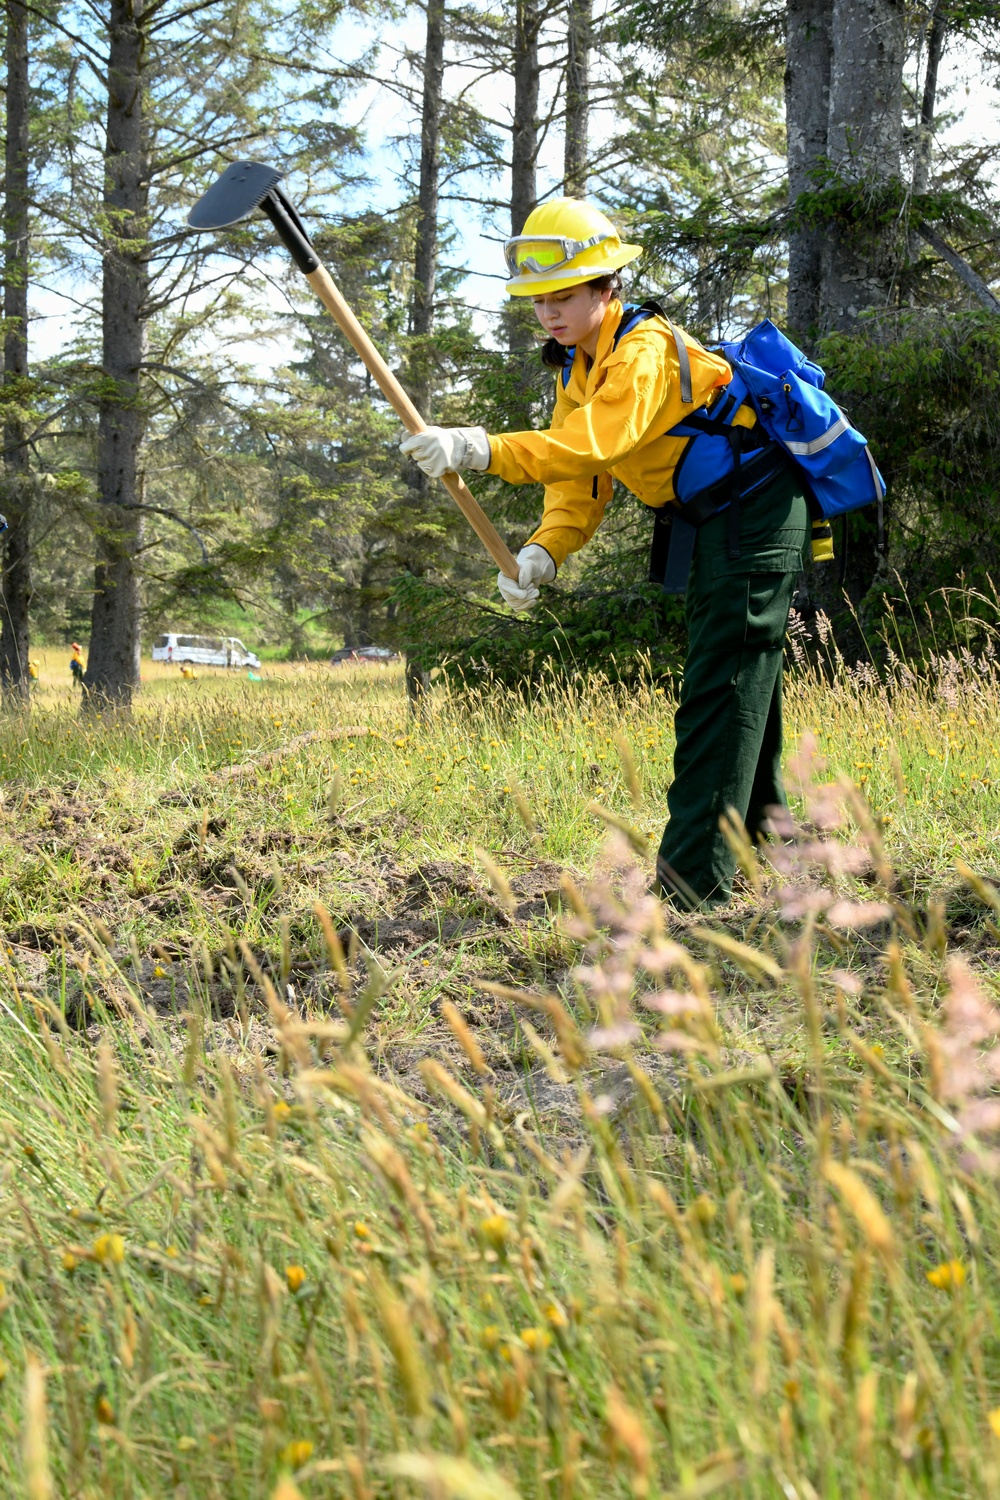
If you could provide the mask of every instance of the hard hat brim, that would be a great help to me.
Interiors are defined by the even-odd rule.
[[[589,265],[569,265],[554,271],[523,273],[507,281],[506,290],[510,296],[537,296],[551,292],[568,290],[572,286],[596,279],[622,267],[642,255],[642,246],[623,244],[601,257],[601,264]]]

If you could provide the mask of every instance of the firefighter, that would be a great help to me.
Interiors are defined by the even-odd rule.
[[[542,522],[518,555],[519,580],[497,579],[501,595],[516,611],[532,607],[567,556],[587,544],[601,522],[616,477],[662,519],[677,512],[673,480],[681,459],[689,463],[693,439],[670,431],[696,409],[720,410],[731,374],[728,364],[662,315],[644,317],[621,338],[616,335],[631,319],[620,299],[620,270],[642,252],[623,241],[608,218],[587,202],[561,198],[535,209],[505,248],[510,296],[531,297],[546,340],[542,358],[556,369],[556,407],[548,430],[488,435],[483,428],[429,428],[400,444],[430,478],[461,469],[488,471],[513,484],[540,482],[545,486]],[[714,908],[730,900],[736,864],[719,822],[733,808],[755,841],[767,836],[767,808],[786,805],[781,776],[783,642],[811,520],[801,486],[783,454],[742,504],[739,488],[729,489],[717,507],[702,506],[697,532],[685,525],[670,528],[694,541],[686,587],[687,653],[675,727],[674,777],[667,799],[669,817],[656,861],[660,894],[686,907]],[[755,451],[767,448],[752,408],[744,404],[729,419],[748,457],[739,472],[751,474]]]

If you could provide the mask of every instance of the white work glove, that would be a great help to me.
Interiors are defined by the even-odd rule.
[[[491,456],[489,439],[484,427],[450,428],[430,426],[422,432],[407,436],[399,445],[400,452],[412,458],[425,475],[436,480],[445,474],[465,469],[484,471],[489,467]]]
[[[516,559],[519,569],[519,575],[516,583],[501,572],[498,576],[498,588],[504,600],[516,611],[520,612],[533,606],[539,598],[538,584],[552,582],[556,575],[556,565],[549,553],[539,544],[531,543],[522,548]]]

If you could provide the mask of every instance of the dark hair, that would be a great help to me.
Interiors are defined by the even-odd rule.
[[[554,338],[549,338],[543,344],[541,350],[541,358],[544,365],[560,371],[567,362],[568,349]],[[599,292],[610,290],[615,297],[620,296],[623,288],[622,278],[618,270],[584,282]]]

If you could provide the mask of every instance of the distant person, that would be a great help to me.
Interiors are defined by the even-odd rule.
[[[78,642],[71,644],[71,657],[69,665],[74,681],[74,685],[79,684],[82,688],[84,676],[84,666],[82,658],[82,648]]]
[[[180,675],[187,680],[197,680],[197,674],[193,666],[189,664],[182,664],[180,667]]]
[[[35,659],[30,659],[28,665],[29,686],[38,682],[40,673],[40,663]]]

